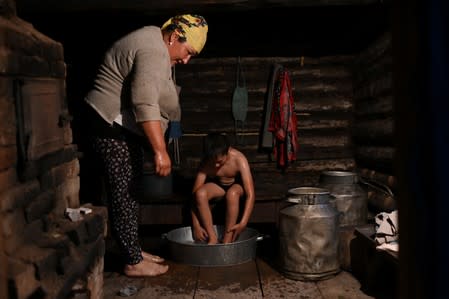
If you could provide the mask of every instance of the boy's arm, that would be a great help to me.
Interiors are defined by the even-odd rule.
[[[197,240],[206,241],[207,235],[205,231],[202,227],[197,215],[195,203],[195,199],[194,197],[194,202],[192,203],[191,210],[191,216],[193,231],[194,239]],[[195,198],[195,192],[205,183],[206,179],[206,175],[203,171],[199,171],[196,177],[193,188],[192,193]]]
[[[196,176],[192,191],[193,194],[205,183],[206,179],[206,173],[201,170],[197,173],[197,176]]]
[[[195,211],[195,207],[192,207],[191,210],[192,226],[195,228],[193,229],[197,229],[201,228],[201,224],[200,224],[199,220]]]
[[[255,199],[255,195],[254,184],[253,179],[248,161],[243,154],[240,161],[239,161],[241,177],[242,178],[243,186],[246,196],[246,200],[242,218],[240,222],[246,226],[248,222],[254,207]]]

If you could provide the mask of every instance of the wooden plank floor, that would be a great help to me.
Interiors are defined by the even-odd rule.
[[[348,272],[343,271],[329,279],[316,282],[307,282],[292,280],[284,277],[263,260],[257,258],[256,260],[239,265],[220,267],[196,267],[168,262],[170,269],[167,274],[153,278],[129,278],[116,272],[105,272],[104,279],[104,298],[124,298],[118,294],[121,290],[129,286],[137,287],[137,292],[129,298],[145,299],[150,298],[198,298],[233,299],[268,298],[332,299],[368,299],[372,298],[361,291],[359,282]]]
[[[146,299],[150,298],[233,299],[270,298],[330,299],[367,299],[374,298],[367,295],[361,290],[360,284],[351,273],[343,271],[329,279],[316,282],[308,282],[292,280],[285,277],[272,264],[273,256],[271,256],[273,246],[268,239],[257,245],[257,256],[255,260],[239,265],[216,267],[199,267],[176,263],[170,260],[170,257],[164,255],[164,250],[158,252],[151,241],[143,243],[144,249],[157,253],[165,257],[170,268],[168,273],[158,277],[150,278],[129,278],[120,273],[120,269],[116,268],[118,259],[107,252],[105,259],[104,288],[104,299],[124,298],[119,295],[120,291],[128,286],[137,287],[137,292],[128,298]]]

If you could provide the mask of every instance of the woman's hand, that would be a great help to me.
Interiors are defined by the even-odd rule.
[[[167,152],[168,151],[162,151],[160,152],[156,152],[154,156],[155,167],[155,171],[157,175],[163,176],[167,176],[170,174],[171,170],[171,160]]]

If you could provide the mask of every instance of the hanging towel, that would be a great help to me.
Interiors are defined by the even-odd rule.
[[[292,93],[290,76],[288,71],[285,67],[279,70],[276,81],[273,98],[271,116],[268,130],[273,133],[273,154],[277,161],[277,165],[281,170],[285,170],[292,162],[296,160],[298,147],[297,130],[297,120],[293,95]]]
[[[243,138],[241,135],[239,139],[239,134],[242,135],[245,125],[246,118],[248,107],[248,92],[246,87],[246,83],[240,59],[238,56],[237,68],[236,81],[236,86],[233,93],[232,102],[232,112],[234,119],[235,137],[238,145],[243,143]],[[240,81],[242,81],[242,85],[240,85]]]

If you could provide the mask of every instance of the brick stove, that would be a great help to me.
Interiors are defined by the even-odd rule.
[[[93,298],[103,298],[103,267],[107,214],[105,208],[86,205],[93,211],[78,221],[71,220],[64,215],[67,208],[80,208],[79,193],[80,184],[77,146],[72,141],[72,133],[65,95],[66,70],[62,45],[39,32],[30,24],[17,17],[14,0],[0,0],[0,209],[0,298],[68,298],[72,297]]]

